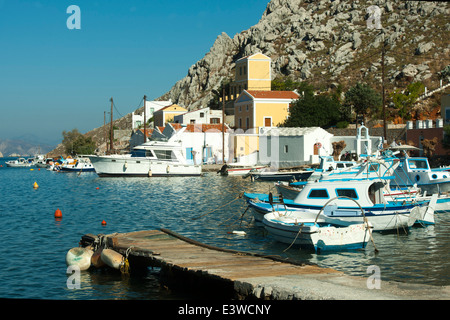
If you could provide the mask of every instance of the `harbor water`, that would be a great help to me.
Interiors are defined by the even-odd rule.
[[[245,202],[239,195],[245,192],[274,192],[273,182],[253,182],[241,177],[222,177],[211,171],[200,177],[141,178],[100,178],[94,173],[61,173],[35,168],[8,168],[5,164],[6,158],[0,158],[0,254],[3,264],[0,270],[0,298],[19,299],[94,300],[122,299],[127,300],[174,300],[195,297],[160,286],[157,269],[148,269],[148,273],[124,278],[120,273],[97,270],[82,272],[80,289],[68,289],[65,259],[68,250],[77,247],[82,235],[89,233],[96,234],[108,234],[165,228],[198,241],[219,247],[291,258],[342,271],[350,275],[368,277],[368,267],[379,266],[382,281],[395,281],[439,286],[450,285],[450,252],[447,248],[450,243],[450,213],[437,213],[435,226],[413,227],[409,232],[374,233],[374,241],[378,254],[371,242],[365,250],[320,254],[291,247],[286,251],[288,245],[278,243],[267,234],[262,227],[255,224]],[[61,220],[54,220],[55,209],[60,209],[63,216]],[[245,235],[236,234],[232,231],[245,231]],[[38,188],[32,188],[36,181]]]

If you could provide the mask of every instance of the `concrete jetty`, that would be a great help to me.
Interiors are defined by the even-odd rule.
[[[381,281],[379,289],[369,289],[368,278],[350,276],[330,268],[322,268],[316,265],[292,261],[275,256],[270,256],[215,247],[190,239],[166,229],[117,234],[100,235],[105,246],[122,254],[128,258],[131,271],[144,267],[159,267],[162,284],[171,287],[187,288],[207,292],[209,296],[217,294],[217,298],[223,298],[245,300],[249,299],[272,300],[410,300],[450,300],[450,286],[441,287],[404,283]],[[92,236],[83,236],[80,244],[84,246],[91,245],[87,239],[97,238]]]

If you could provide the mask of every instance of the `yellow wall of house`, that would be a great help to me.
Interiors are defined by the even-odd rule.
[[[163,109],[165,110],[158,111],[154,113],[154,124],[157,126],[165,126],[165,122],[166,123],[173,121],[175,115],[183,114],[187,112],[188,112],[188,110],[180,106],[176,105],[172,105],[170,106]]]
[[[248,89],[248,90],[267,91],[271,91],[271,80],[269,79],[267,80],[248,80],[248,85],[247,83]]]
[[[234,151],[235,157],[239,157],[243,156],[248,155],[259,150],[259,136],[257,135],[241,135],[237,134],[234,138]]]
[[[253,104],[250,100],[247,104],[235,107],[235,126],[244,130],[246,130],[254,127],[253,118]],[[248,122],[248,127],[247,124],[247,118],[249,119]]]
[[[265,127],[265,117],[272,117],[271,126],[277,126],[286,120],[289,113],[288,112],[289,103],[256,103],[256,110],[255,117],[256,117],[254,126],[259,128],[260,127]]]
[[[235,68],[235,78],[232,87],[235,89],[231,91],[235,93],[233,98],[237,98],[243,90],[252,90],[271,91],[271,59],[261,54],[257,54],[248,59],[244,59],[237,62]]]
[[[248,78],[251,79],[265,79],[270,80],[270,75],[271,61],[269,60],[260,60],[256,61],[250,60],[249,63],[249,74]]]

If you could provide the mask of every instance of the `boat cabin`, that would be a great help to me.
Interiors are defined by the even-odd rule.
[[[371,207],[375,205],[387,205],[383,191],[387,184],[387,181],[380,181],[379,179],[371,178],[369,179],[342,179],[331,181],[330,180],[320,181],[299,182],[299,184],[303,184],[303,188],[293,200],[294,203],[305,204],[309,207],[322,207],[328,202],[334,202],[331,200],[336,199],[334,203],[341,207],[353,207],[357,206],[356,202],[362,207]]]

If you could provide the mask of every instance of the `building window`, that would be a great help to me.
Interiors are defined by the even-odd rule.
[[[450,108],[446,108],[445,111],[445,122],[448,123],[450,122]]]
[[[284,153],[287,154],[288,152],[288,145],[284,145]]]
[[[247,117],[246,120],[246,129],[249,129],[250,125],[249,122],[249,117]]]
[[[241,76],[242,74],[242,67],[239,67],[239,72]]]
[[[204,113],[202,112],[200,112],[200,118],[203,118],[204,117]]]
[[[242,128],[242,118],[239,118],[239,128]]]
[[[211,124],[220,124],[220,118],[211,118],[210,121]]]
[[[265,117],[264,120],[264,126],[267,127],[271,127],[272,125],[271,117]]]

